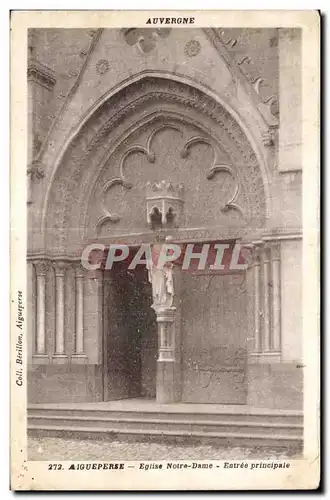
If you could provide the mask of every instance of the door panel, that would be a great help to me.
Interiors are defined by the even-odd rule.
[[[184,277],[184,284],[182,320],[183,401],[189,402],[206,403],[245,404],[247,395],[246,376],[246,339],[247,331],[246,318],[247,296],[244,275],[221,275],[217,274],[203,275],[187,273]]]

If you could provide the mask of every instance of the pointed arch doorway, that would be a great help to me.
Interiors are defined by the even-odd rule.
[[[129,246],[153,240],[154,234],[148,226],[146,188],[147,182],[158,183],[164,181],[184,185],[184,205],[180,222],[173,237],[186,242],[216,241],[220,239],[240,238],[250,227],[256,231],[264,226],[268,211],[268,199],[265,193],[264,173],[260,160],[240,125],[227,110],[209,96],[187,84],[155,77],[146,77],[128,86],[110,98],[84,124],[55,171],[46,203],[44,227],[46,253],[76,257],[88,241],[126,242]],[[154,312],[151,307],[151,289],[145,275],[141,280],[145,285],[139,288],[136,276],[122,278],[105,273],[103,286],[92,286],[90,300],[94,302],[85,312],[86,357],[90,366],[103,366],[107,379],[104,392],[106,400],[145,395],[152,398],[155,392],[157,356],[157,337]],[[198,366],[204,347],[200,341],[208,332],[204,325],[197,329],[201,316],[192,304],[187,301],[182,320],[193,327],[182,328],[182,336],[193,340],[186,350],[192,349]],[[221,307],[213,303],[211,328],[216,329],[217,314],[221,320]],[[152,360],[148,385],[144,384],[143,373],[147,356]],[[149,347],[144,349],[142,331],[150,331]],[[217,368],[212,356],[203,368]],[[92,399],[90,385],[86,374],[86,393]],[[239,306],[232,296],[230,306],[233,310]],[[199,295],[203,284],[198,283],[194,289]],[[191,297],[191,283],[183,283]],[[208,344],[209,353],[214,351],[210,336]],[[188,377],[192,391],[197,382]],[[100,302],[104,311],[103,318],[99,317]],[[141,300],[137,308],[131,306],[137,299]],[[198,401],[196,390],[190,402]],[[74,326],[66,335],[74,337]],[[175,368],[179,380],[181,366]],[[150,352],[141,358],[142,350]],[[253,333],[245,330],[245,338]],[[233,331],[237,331],[237,325],[232,324]],[[229,293],[225,285],[222,293]],[[215,396],[213,402],[221,402]],[[164,381],[168,374],[162,373]],[[222,351],[223,359],[228,354]],[[231,329],[227,326],[228,337]]]

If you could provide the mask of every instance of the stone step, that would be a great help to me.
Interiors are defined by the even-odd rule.
[[[83,415],[66,417],[49,413],[42,415],[35,415],[32,413],[28,418],[28,425],[44,426],[55,425],[59,423],[64,426],[77,426],[82,425],[89,428],[94,427],[102,427],[108,429],[117,424],[121,429],[138,430],[136,429],[157,430],[162,431],[164,430],[175,431],[184,429],[190,432],[202,432],[206,433],[219,432],[224,432],[229,433],[240,432],[252,434],[256,434],[261,433],[271,435],[279,432],[283,435],[303,436],[303,424],[292,424],[284,422],[268,423],[270,422],[256,422],[251,420],[242,422],[233,420],[232,422],[224,421],[220,419],[204,420],[194,420],[190,418],[185,420],[152,418],[146,419],[139,417],[141,416],[116,418],[111,415],[107,416],[89,416]]]
[[[43,405],[37,405],[28,407],[28,416],[43,416],[50,414],[54,416],[67,417],[84,416],[93,419],[96,417],[101,418],[111,418],[121,420],[126,418],[133,419],[139,418],[144,421],[156,419],[159,420],[168,420],[185,421],[190,420],[195,422],[211,420],[219,420],[230,423],[234,420],[237,422],[245,422],[249,421],[272,424],[279,424],[283,423],[295,425],[303,425],[303,416],[301,412],[295,411],[288,412],[275,410],[261,411],[235,411],[234,413],[229,411],[213,412],[193,412],[184,412],[174,411],[166,407],[160,411],[156,410],[141,411],[127,410],[72,408],[41,407]]]
[[[106,427],[84,426],[75,421],[75,425],[66,425],[63,421],[61,425],[37,425],[32,423],[28,425],[28,434],[36,436],[59,437],[66,437],[84,439],[97,439],[128,440],[148,442],[152,441],[192,443],[193,442],[223,446],[234,446],[259,447],[282,448],[288,451],[299,450],[302,448],[303,438],[298,435],[288,435],[277,433],[270,434],[258,433],[230,432],[214,432],[192,431],[180,429],[172,430],[146,429],[126,429],[121,426],[112,425],[110,428]]]

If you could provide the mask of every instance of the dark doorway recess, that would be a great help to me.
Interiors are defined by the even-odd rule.
[[[127,263],[119,263],[110,271],[104,271],[104,304],[105,350],[104,354],[105,362],[105,400],[110,400],[141,397],[148,398],[156,398],[157,340],[157,326],[155,313],[151,307],[152,301],[152,290],[148,278],[148,271],[144,265],[137,266],[135,270],[129,270]]]

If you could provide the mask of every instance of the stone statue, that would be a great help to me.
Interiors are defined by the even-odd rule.
[[[166,262],[165,264],[159,263],[159,257],[163,244],[153,245],[152,252],[152,258],[149,264],[149,280],[152,285],[153,301],[152,307],[155,309],[160,308],[168,308],[172,307],[174,294],[173,275],[172,270],[173,266],[173,262]]]

